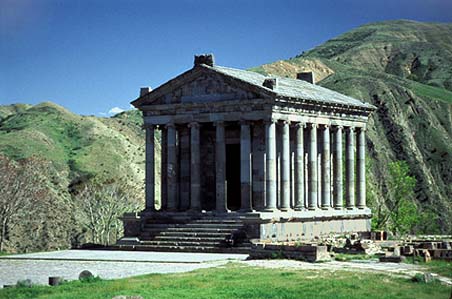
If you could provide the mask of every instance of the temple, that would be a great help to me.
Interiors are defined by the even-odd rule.
[[[141,88],[140,97],[131,103],[143,113],[146,136],[146,207],[140,214],[124,214],[125,236],[117,244],[138,249],[212,249],[225,246],[224,241],[234,235],[244,246],[253,240],[268,240],[281,241],[308,240],[330,234],[370,231],[371,210],[366,207],[365,136],[367,119],[375,107],[369,104],[322,87],[315,85],[313,73],[301,73],[295,78],[281,78],[215,65],[213,55],[195,55],[194,67],[155,89]]]

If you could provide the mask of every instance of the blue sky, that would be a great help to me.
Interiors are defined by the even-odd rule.
[[[129,109],[129,102],[137,97],[141,86],[156,87],[182,72],[192,67],[194,53],[215,53],[217,64],[240,68],[246,68],[294,56],[346,31],[366,23],[394,19],[407,19],[436,22],[452,22],[452,0],[392,0],[366,1],[362,0],[328,1],[324,0],[296,1],[198,0],[164,1],[99,1],[4,0],[0,0],[0,104],[23,103],[35,104],[44,101],[52,101],[80,114],[107,115],[112,108]]]

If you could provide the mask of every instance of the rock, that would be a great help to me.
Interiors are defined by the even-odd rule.
[[[385,262],[400,263],[406,259],[406,257],[402,256],[398,255],[400,256],[383,256],[379,258],[380,263],[381,262]]]
[[[434,281],[435,281],[435,279],[431,273],[417,273],[412,279],[412,281],[426,283],[430,283]]]
[[[94,276],[90,271],[86,270],[82,271],[79,275],[79,280],[86,280],[94,277]]]
[[[394,247],[393,256],[400,256],[401,255],[400,252],[400,247],[396,246],[398,247]]]
[[[64,281],[63,277],[49,277],[48,284],[51,286],[55,286],[59,285]]]

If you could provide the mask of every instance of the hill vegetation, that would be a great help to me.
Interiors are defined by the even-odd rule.
[[[423,23],[408,21],[392,21],[366,25],[346,33],[296,57],[256,67],[253,71],[295,78],[297,71],[313,70],[320,85],[368,102],[378,107],[369,122],[367,135],[368,163],[368,196],[370,204],[385,217],[393,210],[394,202],[412,203],[409,211],[418,210],[417,224],[407,230],[416,233],[452,233],[452,141],[452,25]],[[4,233],[4,248],[10,251],[42,250],[61,248],[95,241],[112,242],[120,232],[118,221],[107,225],[114,228],[105,233],[105,223],[89,222],[89,213],[94,207],[109,204],[100,202],[100,198],[120,198],[129,205],[120,209],[140,210],[144,200],[144,136],[141,115],[138,111],[127,111],[110,118],[76,115],[50,101],[35,106],[19,104],[0,106],[0,173],[25,178],[33,174],[43,179],[45,188],[39,192],[46,197],[32,196],[33,187],[28,190],[30,204],[21,204],[22,211],[10,219]],[[394,186],[395,181],[409,181],[414,190],[406,190],[407,198],[401,199],[394,190],[405,190],[405,186]],[[9,196],[3,200],[11,201],[16,187],[12,182],[8,185],[1,182],[0,191]],[[31,165],[38,173],[20,171]],[[381,228],[390,228],[393,223],[385,221]],[[86,201],[87,194],[93,195],[98,200]],[[403,172],[394,171],[394,165],[402,168]],[[91,215],[106,215],[106,210]],[[394,173],[402,173],[402,178],[394,177]]]

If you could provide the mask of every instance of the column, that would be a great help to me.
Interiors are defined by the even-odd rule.
[[[303,135],[304,129],[304,124],[298,122],[295,126],[295,165],[294,184],[295,190],[294,195],[295,193],[294,209],[298,211],[304,209],[304,133]]]
[[[226,176],[226,156],[225,135],[224,122],[218,122],[215,124],[216,128],[216,153],[215,157],[216,161],[215,166],[216,164],[216,212],[227,212],[226,193],[226,187],[225,183],[226,179],[225,174]]]
[[[317,124],[311,123],[309,124],[310,134],[309,146],[308,157],[308,168],[309,172],[308,179],[309,186],[308,207],[309,210],[315,210],[317,206],[317,187],[318,182],[317,173]]]
[[[167,208],[167,193],[168,189],[167,184],[167,130],[165,126],[160,125],[159,127],[161,130],[161,196],[160,201],[161,199],[161,203],[160,211],[165,211]]]
[[[272,211],[276,210],[276,155],[275,124],[275,120],[272,120],[266,123],[266,207],[265,211]]]
[[[347,127],[346,132],[346,164],[347,162],[346,169],[346,205],[347,209],[353,209],[355,205],[355,166],[354,155],[355,151],[354,144],[354,127]]]
[[[252,130],[252,190],[252,209],[261,211],[264,210],[265,206],[265,127],[262,122],[258,122],[253,125]]]
[[[334,192],[333,196],[334,206],[335,209],[342,209],[343,205],[343,163],[342,158],[343,160],[342,147],[342,126],[336,126],[334,133],[334,146],[333,150],[334,176],[334,189],[333,187]]]
[[[357,208],[361,209],[365,208],[366,204],[366,192],[365,169],[365,128],[360,128],[357,133],[358,145],[357,169],[358,182],[357,191]]]
[[[174,124],[171,123],[167,125],[167,190],[168,188],[167,195],[168,196],[167,203],[167,207],[168,211],[177,211],[177,189],[178,185],[177,174],[177,144],[176,129]]]
[[[189,124],[190,130],[190,185],[190,193],[191,197],[190,210],[195,211],[201,211],[201,195],[200,184],[201,180],[200,173],[200,127],[198,123],[194,122],[194,123]]]
[[[179,210],[182,211],[190,209],[190,172],[191,174],[190,166],[191,162],[190,161],[190,132],[189,127],[185,125],[180,127],[178,131],[178,139],[179,163],[178,167],[179,175],[178,173],[179,181],[179,185],[178,189],[179,193],[178,195],[179,199]]]
[[[241,190],[241,211],[246,212],[251,211],[251,137],[250,126],[248,122],[242,120],[241,124],[240,145],[240,161],[241,163],[240,168]]]
[[[329,125],[323,125],[322,150],[322,192],[321,205],[322,209],[329,209],[331,206],[331,192],[330,161],[330,134]]]
[[[155,210],[155,160],[154,153],[155,155],[154,128],[153,124],[146,126],[146,158],[145,187],[146,187],[145,194],[146,195],[145,200],[145,204],[146,210],[151,210],[151,211]]]
[[[281,138],[282,138],[281,157],[281,201],[280,210],[284,211],[288,211],[290,208],[290,135],[289,122],[284,120],[283,124]]]

